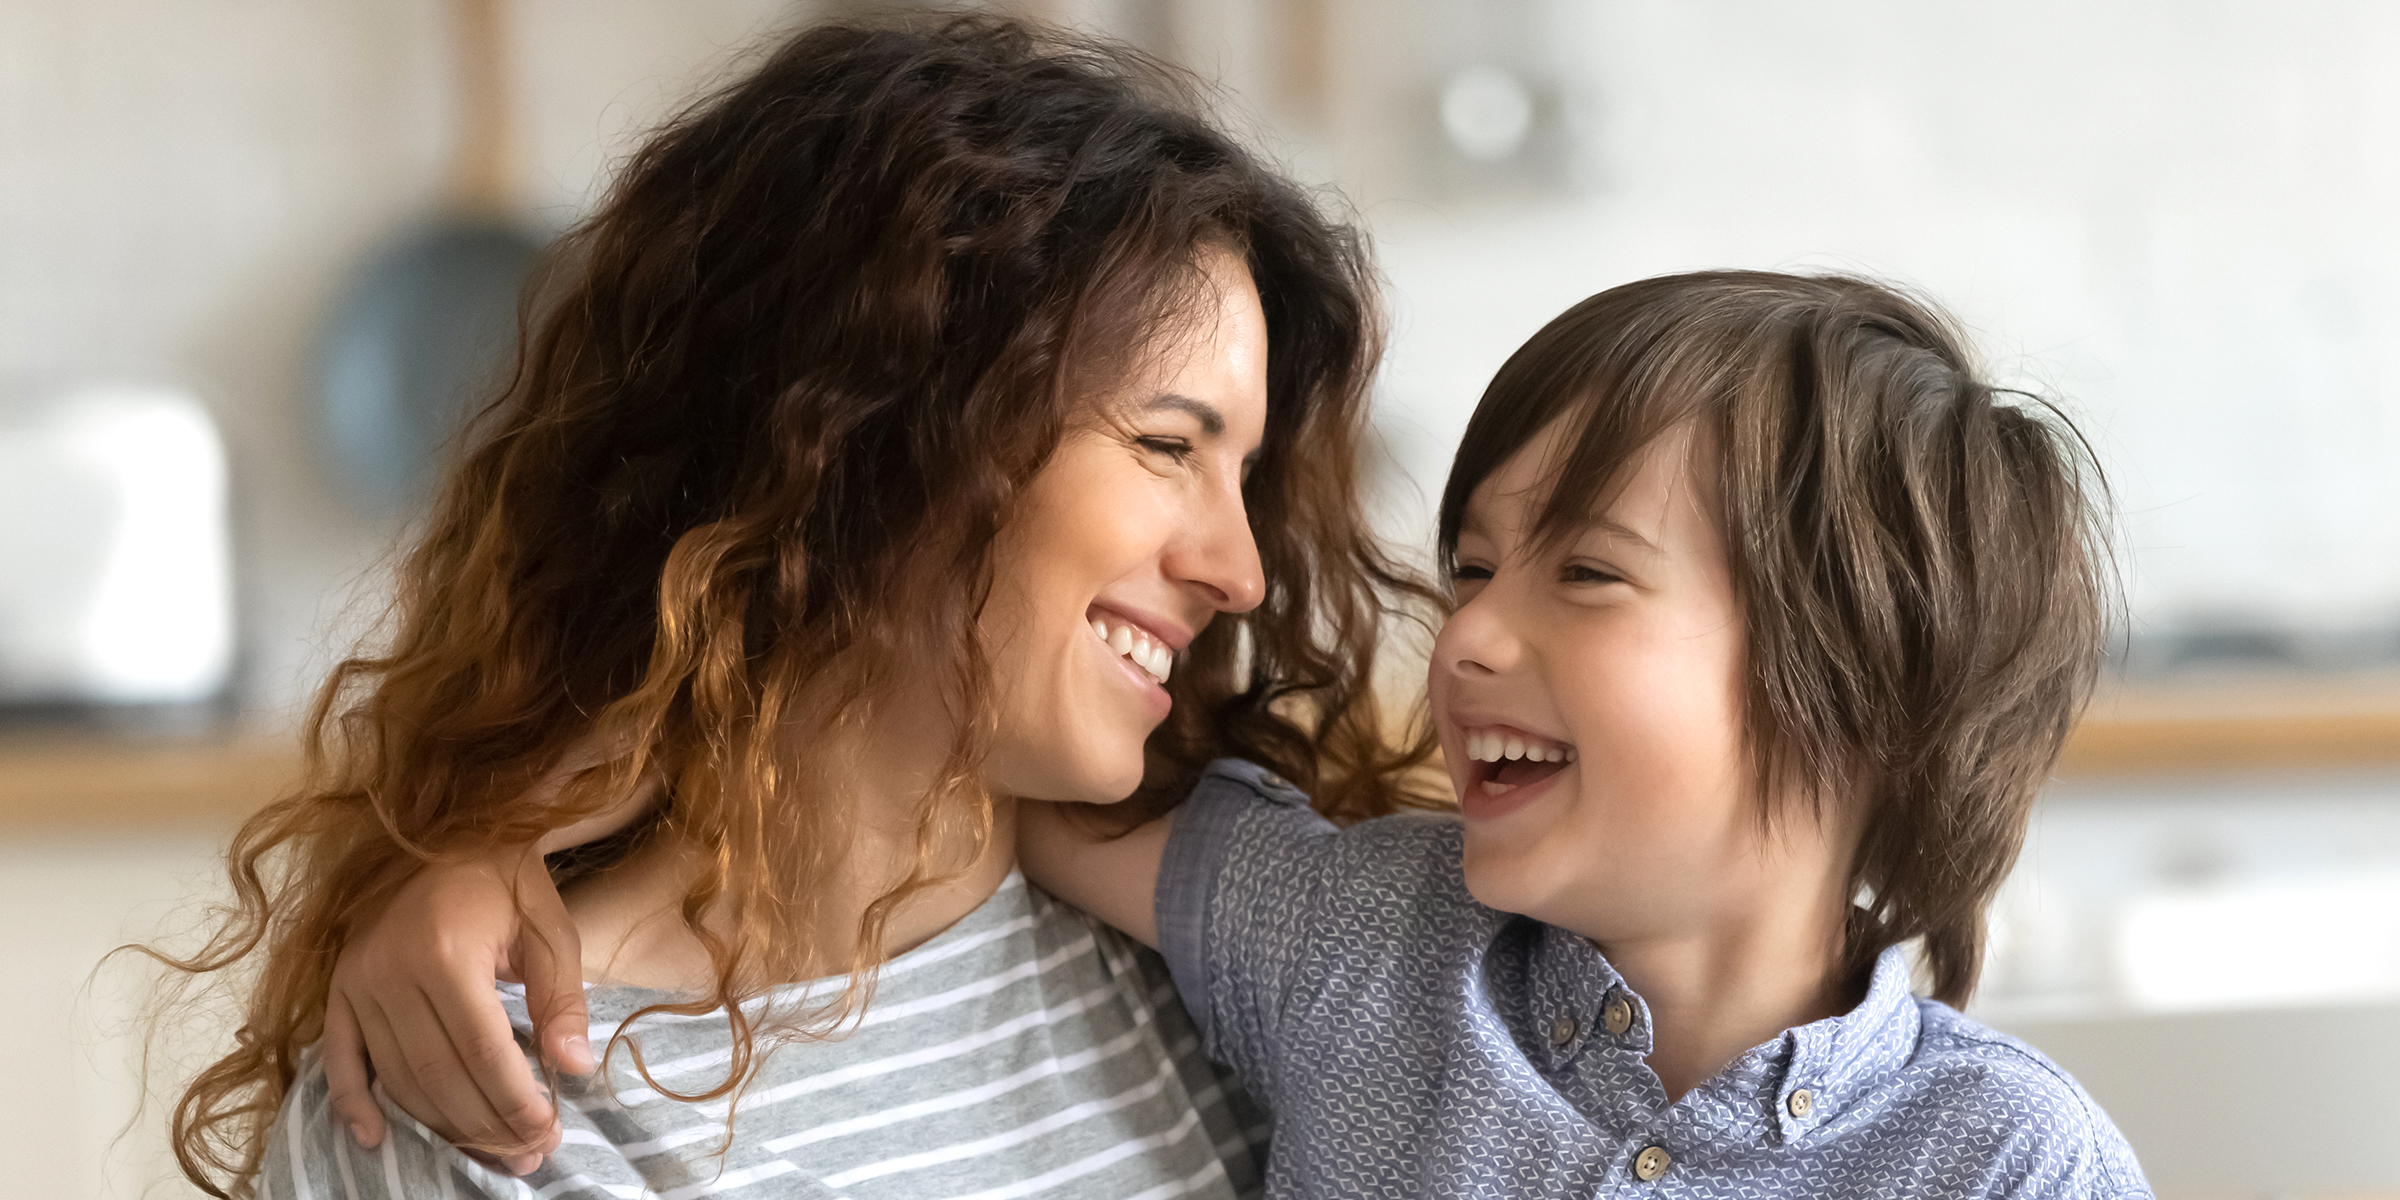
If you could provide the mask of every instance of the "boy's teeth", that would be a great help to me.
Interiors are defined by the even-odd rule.
[[[1575,754],[1572,748],[1527,742],[1523,736],[1469,731],[1465,737],[1466,756],[1472,760],[1490,762],[1517,760],[1536,762],[1574,762]]]

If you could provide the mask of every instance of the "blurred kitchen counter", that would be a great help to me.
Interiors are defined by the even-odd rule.
[[[302,761],[293,737],[237,736],[218,739],[147,739],[130,736],[45,731],[0,734],[0,830],[21,831],[80,826],[233,825],[291,787],[298,780]]]
[[[2310,769],[2400,765],[2400,671],[2329,674],[2260,671],[2255,673],[2221,673],[2162,682],[2104,686],[2065,749],[2057,774],[2071,777],[2265,768]]]
[[[2067,746],[2058,774],[2076,777],[2255,768],[2347,767],[2400,764],[2400,672],[2310,676],[2262,674],[2104,688]],[[211,740],[172,740],[47,731],[0,734],[0,829],[180,822],[229,826],[287,790],[300,777],[300,754],[292,736],[247,735]]]

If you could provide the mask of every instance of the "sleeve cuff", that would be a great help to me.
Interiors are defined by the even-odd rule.
[[[1190,797],[1174,811],[1154,901],[1160,950],[1186,1008],[1201,1026],[1205,1038],[1213,1023],[1206,952],[1209,911],[1224,854],[1243,810],[1258,800],[1245,783],[1225,778],[1214,763]]]

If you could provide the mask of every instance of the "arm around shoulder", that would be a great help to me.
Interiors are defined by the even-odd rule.
[[[1081,829],[1057,803],[1026,801],[1018,804],[1016,837],[1020,864],[1028,879],[1053,895],[1076,906],[1154,949],[1159,945],[1155,901],[1161,866],[1171,832],[1172,815],[1148,822],[1119,837],[1109,838]]]

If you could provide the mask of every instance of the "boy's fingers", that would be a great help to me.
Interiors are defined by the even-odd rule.
[[[374,1065],[375,1085],[392,1102],[439,1137],[454,1144],[461,1140],[460,1132],[431,1098],[418,1086],[395,1037],[379,1005],[369,1004],[356,1012],[359,1027]]]
[[[519,896],[528,918],[522,923],[512,955],[519,975],[525,984],[528,1008],[544,1058],[556,1069],[573,1076],[589,1075],[596,1065],[589,1041],[589,1018],[584,996],[579,934],[546,877],[526,883]]]
[[[378,1000],[390,1041],[378,1042],[375,1027],[368,1025],[370,1047],[391,1098],[444,1139],[490,1163],[500,1153],[521,1152],[528,1148],[487,1100],[450,1033],[422,994],[408,989],[397,1004]],[[400,1065],[387,1069],[387,1059]]]
[[[346,1001],[338,994],[330,998],[320,1051],[328,1077],[330,1106],[360,1148],[372,1150],[380,1145],[386,1132],[383,1114],[372,1096],[363,1040],[355,1016]]]
[[[444,1105],[466,1110],[477,1121],[488,1119],[498,1125],[485,1140],[512,1153],[546,1152],[557,1145],[556,1115],[541,1083],[516,1040],[506,1012],[487,977],[464,994],[444,985],[425,996],[468,1087],[454,1088],[456,1099],[443,1098]],[[419,1082],[432,1090],[433,1085],[420,1074]]]

